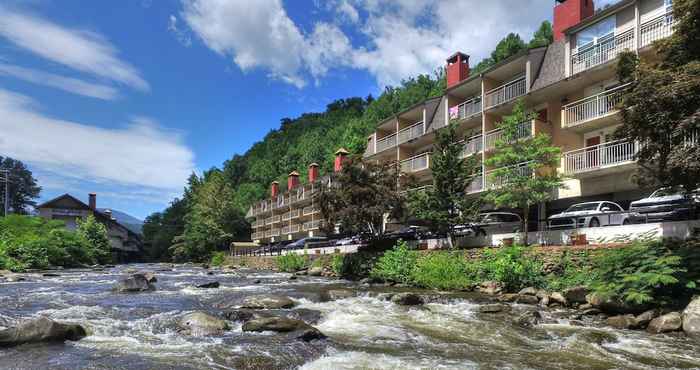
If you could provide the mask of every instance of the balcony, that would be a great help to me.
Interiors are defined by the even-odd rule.
[[[630,84],[626,84],[574,102],[566,105],[562,107],[562,124],[563,128],[587,129],[592,129],[607,125],[612,118],[618,111],[617,106],[621,102],[625,92]]]
[[[315,220],[313,221],[305,222],[303,225],[303,231],[308,231],[317,230],[323,225],[323,221],[321,220]]]
[[[617,140],[575,150],[568,152],[563,155],[563,171],[565,175],[575,177],[585,177],[590,174],[596,176],[612,172],[619,171],[620,167],[634,163],[636,154],[638,150],[638,144],[624,140]]]
[[[675,24],[673,18],[672,11],[669,11],[660,16],[643,23],[640,27],[640,48],[650,45],[655,41],[670,36],[673,32],[673,28]]]
[[[400,162],[401,172],[406,173],[414,173],[429,169],[430,165],[430,153],[423,153]]]
[[[289,225],[291,226],[286,226],[281,229],[281,234],[284,235],[292,234],[297,233],[300,231],[300,225]]]
[[[509,182],[507,179],[493,176],[497,170],[489,170],[484,174],[482,173],[475,176],[474,179],[467,188],[467,193],[470,194],[478,193],[483,191],[497,188],[505,185]],[[533,171],[527,164],[531,162],[526,162],[512,166],[517,168],[516,174],[519,176],[533,176]]]
[[[472,155],[480,153],[483,149],[483,135],[476,135],[466,139],[464,146],[461,153],[461,157],[464,158],[468,157]]]
[[[635,50],[634,32],[633,28],[618,34],[605,37],[595,45],[574,52],[571,56],[571,67],[572,75],[606,63],[615,59],[621,53],[626,50]]]
[[[499,87],[485,93],[485,105],[484,109],[488,109],[511,101],[526,94],[527,90],[525,77],[524,75]]]
[[[449,109],[450,119],[466,120],[480,114],[482,111],[482,103],[481,96],[477,96],[470,99],[460,104]]]
[[[397,136],[396,134],[392,134],[376,141],[376,152],[374,153],[379,153],[388,149],[396,147],[397,143]]]
[[[303,209],[303,216],[307,216],[319,213],[320,211],[317,207],[313,206],[308,206]]]
[[[425,124],[421,121],[399,131],[397,135],[397,144],[399,145],[415,139],[421,136],[425,133]]]
[[[504,134],[503,129],[499,129],[491,130],[485,134],[484,145],[486,151],[491,150],[496,148],[496,143],[499,141],[504,139]],[[517,130],[515,136],[515,140],[526,138],[532,136],[532,121],[526,121],[518,125]]]
[[[293,219],[298,218],[300,215],[300,210],[298,209],[294,210],[293,210],[282,215],[282,221],[289,221]]]

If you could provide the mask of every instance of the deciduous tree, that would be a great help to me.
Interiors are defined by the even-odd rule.
[[[12,158],[0,156],[0,169],[5,170],[9,170],[10,183],[9,184],[9,205],[10,212],[20,214],[28,214],[31,207],[36,205],[35,199],[39,196],[41,189],[31,171],[20,161]],[[0,181],[0,216],[4,210],[5,192],[5,186],[4,182]],[[0,172],[0,180],[4,179],[5,175]]]

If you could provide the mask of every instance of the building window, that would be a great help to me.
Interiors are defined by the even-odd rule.
[[[615,16],[611,16],[592,25],[576,34],[576,46],[579,52],[593,47],[598,44],[602,43],[611,39],[614,37],[616,22]]]

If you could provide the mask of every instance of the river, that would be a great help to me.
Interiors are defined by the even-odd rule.
[[[567,318],[572,311],[548,310],[543,312],[547,323],[528,328],[515,324],[513,318],[535,307],[515,304],[512,312],[505,314],[480,314],[479,306],[486,303],[483,297],[471,294],[426,293],[430,303],[412,307],[398,306],[385,299],[388,288],[364,289],[355,283],[316,277],[302,277],[290,281],[289,274],[241,269],[234,272],[207,274],[207,270],[196,267],[175,266],[174,270],[157,272],[157,291],[133,294],[115,294],[111,289],[127,268],[142,271],[159,270],[159,265],[128,265],[102,271],[64,270],[56,278],[30,274],[25,282],[0,282],[0,328],[12,326],[17,320],[44,315],[58,321],[80,323],[87,327],[90,335],[80,341],[61,344],[31,344],[0,350],[0,368],[5,369],[294,369],[670,369],[700,369],[700,343],[679,335],[649,335],[644,332],[614,330],[590,321],[586,327],[571,325]],[[263,293],[281,294],[293,298],[296,308],[329,338],[308,343],[276,334],[242,332],[240,323],[231,322],[231,330],[220,336],[192,337],[177,332],[176,323],[184,314],[197,310],[219,315],[218,302],[238,302],[248,295]],[[320,302],[319,291],[338,287],[354,289],[359,296],[328,302]],[[193,285],[219,280],[221,287],[217,289],[196,289]]]

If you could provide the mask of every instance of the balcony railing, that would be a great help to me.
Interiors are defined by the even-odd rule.
[[[480,152],[483,150],[483,135],[477,135],[471,137],[467,139],[465,143],[461,153],[461,157],[464,158]]]
[[[495,173],[501,169],[495,169],[486,172],[485,183],[484,185],[486,189],[493,189],[507,185],[509,183],[509,179],[507,177],[499,176],[495,176]],[[534,173],[532,169],[529,164],[533,162],[525,162],[503,168],[509,168],[514,169],[514,172],[511,172],[512,175],[517,177],[517,178],[525,176],[526,177],[533,176]]]
[[[273,224],[281,222],[281,216],[279,215],[275,215],[271,217],[272,222]]]
[[[376,145],[376,153],[378,153],[391,148],[395,147],[397,144],[397,134],[393,134],[388,136],[381,139],[377,140]]]
[[[621,53],[626,50],[634,50],[634,29],[630,29],[619,34],[610,36],[608,39],[602,41],[595,45],[573,53],[571,57],[571,65],[572,75],[591,68],[608,62],[613,60]]]
[[[410,173],[417,172],[428,169],[430,166],[430,153],[424,153],[419,155],[418,155],[402,161],[400,163],[401,172],[406,173]]]
[[[318,213],[321,211],[315,206],[308,206],[303,209],[303,215],[306,216]]]
[[[481,192],[484,188],[484,179],[483,174],[478,174],[478,175],[474,177],[472,181],[467,188],[467,193],[469,194]]]
[[[480,96],[476,96],[456,106],[450,108],[449,112],[450,114],[450,119],[466,119],[481,113],[482,109],[482,101]]]
[[[504,134],[503,129],[497,129],[489,131],[485,134],[484,145],[486,150],[490,150],[495,149],[497,141],[504,139]],[[526,121],[518,125],[514,140],[518,140],[532,136],[532,125],[531,121]]]
[[[303,231],[310,231],[319,229],[323,224],[323,220],[316,220],[312,221],[306,222],[303,225]]]
[[[398,132],[397,143],[399,145],[422,136],[425,132],[425,126],[423,122],[419,122],[408,127],[403,129]]]
[[[495,89],[489,91],[485,93],[485,110],[513,100],[525,94],[527,90],[526,87],[526,79],[524,75]]]
[[[644,47],[650,45],[655,41],[670,36],[673,32],[673,28],[675,24],[672,12],[669,11],[664,14],[648,21],[644,23],[640,26],[640,47]]]
[[[401,191],[400,194],[406,196],[412,193],[425,191],[431,189],[432,189],[433,185],[423,185],[425,186],[416,187]]]
[[[587,172],[604,168],[633,162],[638,151],[638,144],[634,142],[629,142],[625,140],[618,140],[604,143],[571,151],[564,154],[563,158],[564,162],[564,174],[570,175]]]
[[[284,235],[298,233],[300,230],[300,225],[296,224],[298,225],[292,225],[286,226],[281,229],[281,234]]]
[[[563,127],[568,128],[573,127],[584,123],[588,121],[602,117],[616,111],[618,105],[622,100],[623,95],[629,84],[626,84],[568,104],[563,107],[564,114]]]

